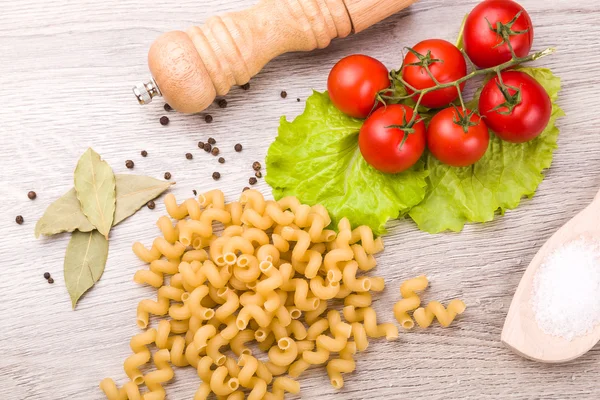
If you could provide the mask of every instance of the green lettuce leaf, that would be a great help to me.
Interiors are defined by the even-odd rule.
[[[429,172],[427,194],[424,200],[410,211],[409,215],[417,224],[420,229],[432,233],[436,233],[447,230],[460,231],[466,222],[485,222],[493,220],[497,212],[504,213],[505,210],[517,207],[524,196],[531,197],[544,177],[542,171],[551,165],[553,152],[557,147],[558,128],[554,125],[557,119],[565,114],[556,103],[560,86],[560,78],[554,76],[549,69],[521,67],[517,69],[534,77],[547,91],[553,102],[552,116],[548,126],[538,138],[524,144],[513,144],[502,141],[492,134],[488,150],[482,159],[471,167],[457,168],[442,164],[429,153],[426,157],[426,168]]]
[[[354,225],[369,225],[377,235],[385,232],[384,225],[389,220],[407,212],[424,199],[427,173],[421,160],[410,170],[400,174],[391,175],[378,172],[365,162],[359,150],[357,140],[362,120],[351,118],[339,111],[331,102],[327,93],[314,92],[307,101],[305,111],[291,123],[282,117],[277,138],[268,150],[266,180],[273,189],[273,194],[276,199],[290,195],[296,196],[304,203],[312,205],[320,203],[328,209],[334,223],[343,217],[348,217]]]

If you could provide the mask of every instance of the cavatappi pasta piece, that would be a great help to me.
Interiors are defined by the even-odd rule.
[[[403,298],[395,304],[393,310],[395,317],[400,325],[405,329],[412,329],[414,326],[414,322],[407,312],[417,309],[421,303],[421,298],[414,292],[425,290],[428,285],[428,279],[424,276],[420,276],[415,278],[404,281],[400,287],[400,292]]]
[[[333,386],[343,386],[342,374],[354,369],[353,354],[367,349],[369,337],[397,338],[397,329],[392,324],[377,324],[377,317],[371,306],[371,292],[383,290],[385,281],[377,277],[357,277],[358,270],[368,271],[377,265],[373,255],[384,247],[366,226],[352,230],[347,218],[338,223],[339,234],[328,228],[332,221],[322,205],[307,206],[290,197],[275,201],[266,200],[255,190],[244,191],[239,202],[226,203],[222,192],[214,190],[178,204],[171,194],[165,200],[168,213],[176,222],[165,216],[156,223],[161,233],[149,249],[138,243],[134,244],[133,251],[151,266],[136,273],[133,280],[157,289],[156,300],[142,300],[138,306],[137,319],[139,327],[146,330],[132,339],[133,355],[126,359],[123,367],[132,381],[119,388],[108,378],[99,384],[109,400],[164,400],[166,395],[163,385],[174,376],[170,365],[194,367],[202,381],[193,400],[207,399],[214,392],[218,399],[242,400],[246,394],[249,399],[283,399],[285,393],[299,393],[299,383],[285,375],[296,378],[314,364],[325,364]],[[263,362],[254,357],[248,343],[257,340],[259,350],[268,354],[269,362]],[[344,299],[344,322],[338,311],[333,311],[328,301],[334,299]],[[155,344],[157,349],[153,356],[156,369],[144,370],[151,358],[150,346]],[[155,328],[147,329],[151,315],[162,317]]]
[[[169,363],[170,359],[170,353],[166,348],[158,351],[154,354],[153,359],[156,368],[157,369],[148,373],[144,376],[144,382],[150,391],[150,393],[154,393],[156,397],[164,399],[165,391],[162,386],[162,384],[171,380],[174,376],[174,372]],[[146,398],[147,394],[143,397]]]
[[[144,382],[143,375],[139,368],[141,366],[147,363],[151,357],[150,351],[147,346],[155,342],[157,333],[155,329],[152,328],[133,337],[130,342],[130,346],[134,354],[127,358],[124,363],[124,368],[125,372],[131,380],[133,382],[137,385],[139,385]]]
[[[433,301],[427,304],[426,308],[420,307],[413,314],[413,316],[418,325],[423,328],[430,326],[435,316],[442,327],[446,327],[449,326],[458,314],[462,314],[466,308],[465,302],[456,299],[449,302],[447,309],[440,303],[436,301]]]
[[[389,323],[377,324],[377,319],[375,311],[370,307],[364,308],[364,325],[367,335],[371,337],[376,338],[385,336],[388,341],[396,340],[398,337],[398,329],[395,324]]]
[[[277,341],[277,346],[272,346],[268,353],[269,360],[274,364],[278,366],[289,366],[293,362],[294,362],[298,354],[298,348],[295,341],[288,337],[284,337]]]
[[[239,386],[239,382],[237,378],[228,377],[229,372],[225,366],[220,366],[212,373],[210,381],[210,388],[216,395],[221,396],[226,396],[232,393],[237,390]]]
[[[342,373],[349,373],[354,371],[356,367],[356,364],[352,356],[356,353],[356,347],[353,342],[349,342],[347,347],[340,352],[340,358],[329,361],[326,368],[332,386],[337,389],[341,389],[344,384]]]

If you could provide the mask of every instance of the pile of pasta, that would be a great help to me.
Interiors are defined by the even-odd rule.
[[[465,303],[461,300],[457,299],[451,300],[446,309],[440,302],[434,301],[429,302],[426,307],[420,307],[421,303],[421,298],[416,292],[423,291],[428,287],[429,281],[424,275],[404,281],[400,287],[400,293],[403,298],[395,304],[393,310],[395,317],[400,325],[405,329],[412,329],[414,326],[413,318],[421,328],[428,328],[436,317],[442,327],[447,327],[451,324],[458,314],[462,314],[466,308]],[[414,310],[412,318],[407,312]]]
[[[358,272],[369,271],[377,265],[373,254],[383,251],[383,244],[366,225],[352,229],[347,219],[340,220],[337,232],[325,228],[332,222],[324,207],[303,205],[294,196],[267,202],[258,191],[244,191],[238,201],[225,204],[223,192],[215,190],[177,204],[173,194],[164,198],[168,213],[177,223],[164,215],[156,222],[163,235],[155,239],[150,250],[136,242],[132,249],[139,258],[150,264],[149,269],[140,270],[133,276],[136,282],[157,287],[157,300],[141,300],[137,310],[137,325],[145,330],[131,339],[132,355],[125,360],[124,369],[130,380],[120,388],[108,377],[99,384],[109,400],[159,400],[165,398],[164,384],[175,376],[171,366],[195,368],[202,382],[194,396],[195,400],[206,399],[212,392],[220,399],[283,399],[285,392],[298,393],[301,388],[295,379],[313,365],[324,365],[332,385],[340,389],[344,383],[343,374],[355,371],[354,355],[368,347],[368,338],[398,339],[398,328],[392,323],[378,323],[376,314],[371,305],[371,292],[384,290],[384,280],[379,277],[358,276]],[[330,307],[336,299],[344,302],[342,313]],[[162,317],[155,328],[149,326],[150,316]],[[147,367],[152,358],[155,368]],[[142,384],[149,389],[142,394]]]

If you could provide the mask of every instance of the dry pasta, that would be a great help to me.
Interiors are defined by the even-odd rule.
[[[462,314],[466,308],[465,302],[457,299],[450,301],[447,308],[437,301],[432,301],[425,307],[420,307],[421,299],[415,292],[425,290],[429,284],[428,280],[424,275],[404,281],[399,288],[403,299],[396,303],[394,307],[394,314],[400,325],[406,329],[410,329],[414,326],[414,322],[407,312],[414,310],[413,314],[413,318],[421,328],[428,328],[436,317],[439,323],[444,327],[449,326],[458,314]],[[346,310],[347,306],[344,310],[350,317],[354,316],[351,309]]]
[[[442,327],[446,327],[449,326],[458,314],[462,314],[466,308],[465,302],[456,299],[449,302],[447,309],[440,303],[436,301],[432,301],[424,308],[419,308],[414,312],[413,316],[418,325],[423,328],[430,326],[435,316]]]
[[[325,365],[333,387],[342,388],[342,374],[355,370],[354,353],[367,349],[369,337],[386,337],[389,341],[399,337],[395,324],[378,324],[370,292],[384,290],[383,278],[359,276],[377,265],[374,254],[384,249],[381,239],[375,239],[369,227],[352,228],[346,218],[338,223],[339,233],[328,229],[331,220],[324,207],[303,205],[292,196],[276,201],[267,201],[255,190],[245,190],[238,202],[226,203],[222,192],[214,190],[179,204],[171,194],[165,198],[166,211],[176,222],[165,216],[159,218],[157,225],[162,235],[148,249],[140,243],[134,243],[133,252],[150,266],[134,274],[134,281],[157,289],[156,299],[142,299],[137,308],[137,325],[144,331],[131,339],[132,355],[125,360],[124,369],[130,380],[119,388],[112,379],[104,379],[99,386],[109,400],[164,400],[166,392],[163,386],[175,376],[171,365],[196,368],[201,381],[193,400],[207,399],[213,392],[218,398],[237,399],[283,399],[286,393],[299,393],[300,385],[295,379],[313,365]],[[445,314],[433,306],[423,311],[423,319],[428,319],[431,312],[444,324],[453,312],[459,313],[452,302]],[[258,342],[258,348],[268,354],[268,363],[257,360],[248,344],[253,341]],[[329,307],[334,299],[344,299],[343,315]],[[150,361],[156,367],[144,374]],[[155,328],[149,327],[155,317],[159,319]],[[154,346],[157,350],[153,357],[150,349]]]
[[[426,290],[428,283],[428,279],[424,276],[420,276],[415,278],[404,281],[400,287],[400,292],[403,298],[395,304],[393,310],[395,317],[400,325],[405,329],[412,329],[414,326],[414,322],[407,312],[417,309],[421,303],[421,298],[414,292]]]

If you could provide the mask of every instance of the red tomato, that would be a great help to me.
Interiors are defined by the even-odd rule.
[[[427,57],[428,52],[430,52],[429,60],[442,60],[440,61],[429,61],[429,68],[433,76],[441,83],[447,83],[455,81],[465,76],[467,72],[466,62],[462,54],[458,48],[452,44],[444,40],[438,39],[431,39],[422,41],[412,48],[423,56]],[[413,87],[417,89],[426,89],[436,85],[429,75],[424,67],[418,66],[412,66],[407,64],[419,62],[419,58],[415,54],[408,52],[404,59],[404,67],[402,71],[402,76],[405,81]],[[439,89],[425,95],[421,101],[421,105],[431,108],[439,108],[447,105],[458,97],[458,91],[453,87],[448,88]],[[465,82],[460,87],[462,92],[464,88]],[[418,94],[413,99],[417,100]]]
[[[399,173],[409,168],[419,160],[426,146],[425,127],[424,122],[420,119],[413,125],[414,133],[409,133],[404,143],[402,143],[405,133],[402,129],[389,127],[395,125],[401,125],[405,122],[410,121],[414,112],[412,108],[404,105],[395,104],[377,109],[364,123],[359,134],[359,144],[360,150],[365,160],[376,169],[385,173]]]
[[[376,101],[376,96],[378,92],[390,87],[389,73],[386,67],[379,61],[371,57],[364,55],[352,55],[342,59],[334,66],[330,72],[327,83],[329,95],[334,105],[340,110],[351,117],[360,118],[366,118],[374,108]]]
[[[509,48],[502,34],[502,30],[506,33],[517,57],[524,57],[528,55],[533,43],[534,33],[531,19],[522,6],[511,0],[488,0],[482,2],[472,10],[466,21],[464,29],[464,48],[467,54],[474,64],[480,68],[486,68],[493,67],[508,61],[512,58]],[[520,11],[521,13],[514,23],[510,24]],[[502,24],[499,32],[498,23]]]
[[[451,107],[438,112],[432,119],[427,129],[427,144],[430,151],[437,159],[446,164],[456,167],[463,167],[471,165],[480,160],[487,150],[489,142],[489,134],[487,126],[477,114],[472,114],[467,110],[468,121],[470,122],[467,132],[464,131],[463,126],[454,122],[462,119],[466,119],[465,112],[456,108]]]
[[[544,88],[532,77],[522,72],[516,71],[506,71],[501,74],[502,80],[507,87],[510,96],[515,96],[518,88],[521,93],[521,100],[511,111],[505,106],[494,109],[507,101],[498,86],[498,76],[491,80],[483,87],[479,102],[479,112],[485,119],[487,126],[503,140],[515,143],[522,143],[533,139],[539,135],[547,126],[551,116],[552,106],[550,98]]]

